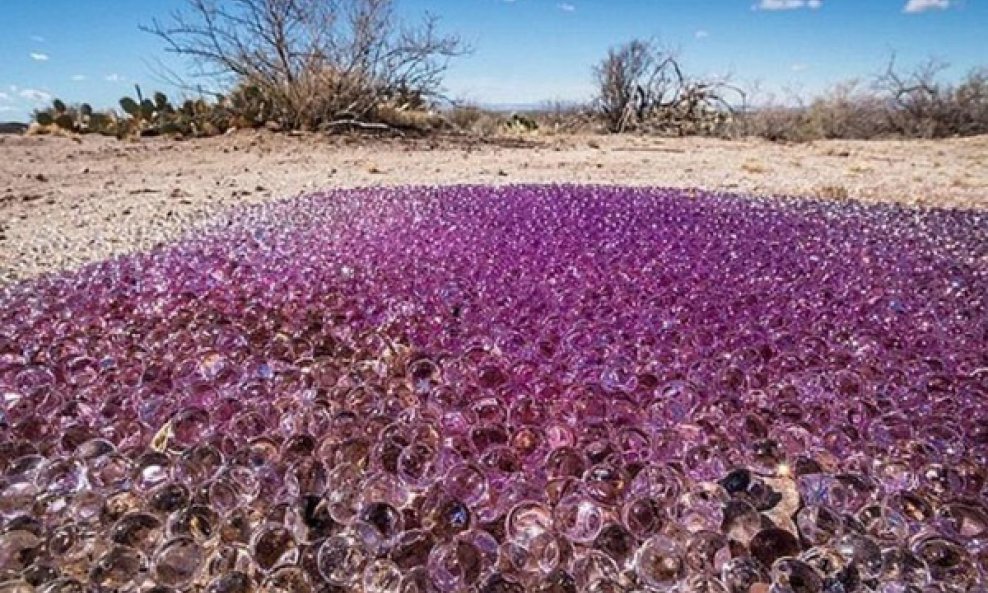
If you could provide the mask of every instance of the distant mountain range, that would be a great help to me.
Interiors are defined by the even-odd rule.
[[[480,102],[477,106],[489,111],[510,113],[511,112],[521,112],[542,111],[556,104],[562,107],[576,107],[583,104],[577,101],[542,101],[540,102],[499,103],[490,103]]]
[[[0,122],[0,134],[21,134],[27,129],[28,125],[20,122]]]
[[[544,103],[480,103],[480,106],[484,109],[497,112],[511,112],[532,111],[544,106]]]

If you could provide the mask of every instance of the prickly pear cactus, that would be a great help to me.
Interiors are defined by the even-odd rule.
[[[155,105],[150,99],[146,99],[141,102],[140,107],[141,117],[145,120],[149,121],[153,119],[156,111]]]
[[[141,107],[135,100],[129,97],[124,97],[120,99],[119,103],[124,112],[132,117],[138,118],[141,113]]]
[[[55,125],[64,130],[69,131],[75,131],[76,127],[76,122],[70,114],[66,113],[61,113],[54,118]]]
[[[116,135],[116,122],[110,115],[103,113],[93,113],[89,119],[87,130],[96,133],[104,135]]]
[[[172,111],[171,106],[168,100],[167,95],[162,92],[155,92],[153,96],[154,98],[154,105],[158,111]]]

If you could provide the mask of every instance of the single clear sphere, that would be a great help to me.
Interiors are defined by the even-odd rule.
[[[169,587],[182,588],[188,585],[196,578],[203,563],[203,549],[191,538],[184,537],[174,539],[162,545],[155,553],[152,559],[152,572],[154,579],[158,584]]]
[[[634,558],[634,569],[639,578],[647,586],[658,591],[671,591],[687,573],[687,569],[682,546],[673,539],[661,535],[647,539],[638,550]]]
[[[353,534],[344,533],[330,537],[320,545],[317,557],[317,565],[319,574],[329,583],[334,585],[347,586],[352,584],[362,577],[363,570],[369,560],[369,554],[364,545],[363,541]]]

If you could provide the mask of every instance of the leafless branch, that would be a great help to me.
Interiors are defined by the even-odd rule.
[[[744,104],[745,98],[741,89],[725,81],[692,79],[685,74],[677,57],[673,52],[657,48],[653,42],[634,40],[609,51],[608,56],[593,70],[598,91],[596,107],[611,132],[622,132],[629,129],[646,127],[658,132],[679,134],[714,133],[734,111],[734,106],[727,99],[728,94],[736,93]]]
[[[441,83],[450,59],[465,54],[468,49],[457,36],[440,34],[436,17],[427,14],[420,23],[411,26],[397,18],[391,0],[186,0],[185,10],[175,12],[165,21],[154,20],[142,29],[164,40],[167,51],[189,59],[196,75],[222,79],[227,84],[256,87],[275,104],[281,106],[285,121],[278,122],[293,128],[312,128],[348,115],[352,119],[369,119],[383,102],[420,107],[441,94]]]

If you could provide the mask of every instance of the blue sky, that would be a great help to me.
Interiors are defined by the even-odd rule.
[[[988,64],[988,0],[396,0],[400,12],[409,16],[429,11],[441,17],[443,29],[458,33],[474,47],[474,53],[453,64],[446,82],[448,96],[488,104],[531,104],[551,100],[583,100],[592,95],[590,68],[611,46],[634,37],[653,38],[679,52],[688,70],[699,75],[730,74],[735,82],[746,86],[758,82],[762,88],[781,97],[791,91],[812,94],[839,80],[867,77],[879,70],[893,49],[903,64],[912,64],[932,56],[952,64],[945,77],[956,78],[975,66]],[[0,120],[26,119],[32,108],[56,96],[70,102],[87,101],[96,106],[114,106],[121,95],[133,93],[133,85],[179,93],[157,77],[155,62],[164,56],[160,41],[138,30],[139,25],[182,5],[183,0],[129,1],[125,0],[1,0],[0,9],[5,31],[0,38]],[[185,64],[172,60],[167,63],[181,71]]]

